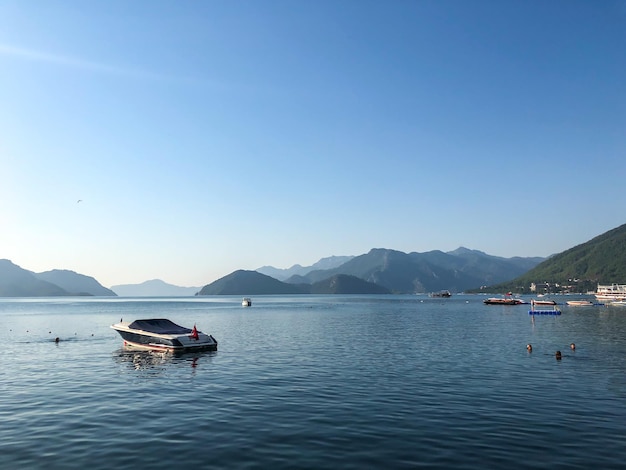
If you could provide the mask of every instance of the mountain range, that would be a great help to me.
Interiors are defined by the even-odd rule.
[[[257,271],[237,271],[201,288],[175,286],[156,279],[137,284],[116,285],[108,289],[99,284],[94,278],[66,270],[54,270],[42,273],[36,273],[21,268],[8,260],[0,260],[0,296],[14,296],[18,297],[87,295],[98,296],[189,296],[196,295],[254,295],[278,293],[411,293],[436,291],[444,289],[458,292],[469,288],[508,280],[520,275],[538,264],[543,258],[500,258],[462,247],[452,252],[433,251],[425,253],[407,253],[386,249],[372,249],[369,253],[358,256],[333,256],[325,258],[308,267],[296,265],[284,270],[265,265]]]
[[[314,270],[326,270],[336,268],[355,257],[353,256],[331,256],[322,259],[310,266],[306,267],[296,264],[287,269],[282,269],[269,266],[264,266],[256,269],[257,272],[267,275],[283,282],[293,276],[304,276]]]
[[[545,259],[538,257],[498,257],[462,247],[450,252],[436,250],[423,253],[406,253],[390,249],[376,248],[361,256],[334,256],[322,259],[310,267],[295,265],[286,270],[264,265],[256,271],[236,271],[201,288],[173,286],[157,279],[136,285],[121,285],[108,289],[99,284],[94,278],[66,270],[55,270],[37,273],[23,269],[8,260],[0,260],[0,296],[24,297],[85,295],[106,296],[143,296],[239,295],[326,293],[422,293],[446,290],[453,292],[469,292],[473,291],[498,292],[505,290],[528,292],[532,285],[538,291],[557,287],[562,291],[584,292],[595,288],[596,283],[626,283],[626,224],[596,237],[587,242]]]
[[[387,249],[372,249],[369,253],[355,257],[338,267],[332,269],[311,271],[304,276],[291,277],[286,281],[292,283],[314,283],[335,274],[348,274],[382,286],[394,293],[423,293],[444,290],[460,292],[473,287],[491,284],[516,277],[532,268],[541,262],[544,258],[505,258],[488,255],[483,252],[460,247],[456,250],[445,253],[438,250],[422,253],[408,253]]]
[[[387,294],[391,292],[383,287],[374,283],[368,282],[357,277],[343,274],[337,274],[323,280],[310,284],[294,284],[286,283],[256,271],[238,270],[202,288],[197,295],[262,295],[295,294]]]
[[[54,270],[38,273],[26,270],[14,264],[10,260],[2,259],[0,263],[0,297],[26,297],[49,296],[116,296],[114,292],[104,287],[93,278],[67,270]]]
[[[282,271],[268,266],[259,269],[255,276],[253,271],[237,271],[202,288],[198,295],[240,295],[314,293],[319,289],[327,291],[331,288],[329,283],[334,280],[336,286],[340,280],[336,276],[348,276],[341,279],[339,293],[364,293],[363,290],[372,293],[423,293],[444,290],[459,292],[475,287],[509,280],[529,270],[541,262],[544,258],[505,258],[492,256],[480,251],[462,248],[446,253],[437,250],[424,253],[408,253],[387,249],[373,249],[366,254],[353,257],[334,257],[325,259],[323,265],[331,267],[320,269],[318,264],[306,268],[299,266]],[[368,284],[357,287],[354,283],[356,278]],[[262,271],[273,273],[276,277],[264,275]],[[278,281],[279,276],[286,281]]]

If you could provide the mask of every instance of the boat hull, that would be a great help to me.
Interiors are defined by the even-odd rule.
[[[567,300],[566,305],[576,307],[587,307],[594,306],[594,305],[591,301],[583,300],[575,300],[573,301],[568,301]]]
[[[208,344],[184,347],[172,346],[164,344],[153,343],[153,342],[140,343],[123,339],[124,346],[129,349],[149,350],[156,351],[162,351],[176,353],[183,352],[181,353],[199,351],[217,351],[217,344]]]

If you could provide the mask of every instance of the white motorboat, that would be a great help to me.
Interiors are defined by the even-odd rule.
[[[252,304],[252,303],[251,299],[246,297],[242,299],[242,306],[247,307],[251,306]]]
[[[204,350],[217,350],[217,342],[212,335],[203,333],[194,325],[193,329],[183,327],[167,319],[142,319],[131,322],[122,321],[110,326],[117,331],[124,340],[124,345],[133,348],[182,352]]]
[[[522,299],[517,297],[513,297],[513,294],[510,292],[501,297],[494,298],[494,297],[483,300],[483,303],[487,305],[515,305],[526,304],[527,302]]]

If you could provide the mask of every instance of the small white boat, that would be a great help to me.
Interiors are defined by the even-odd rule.
[[[252,304],[252,302],[250,298],[247,297],[242,299],[242,306],[246,307],[250,307]]]
[[[217,350],[217,342],[213,336],[199,331],[195,326],[191,329],[183,327],[167,319],[143,319],[130,322],[119,321],[121,322],[110,326],[118,332],[124,341],[124,345],[131,348],[177,352],[183,352],[203,350]]]
[[[569,306],[583,307],[588,306],[592,306],[594,305],[591,301],[587,300],[571,300],[573,301],[568,301],[565,303]]]
[[[622,307],[626,307],[626,300],[614,300],[616,301],[609,302],[607,305],[611,306]]]

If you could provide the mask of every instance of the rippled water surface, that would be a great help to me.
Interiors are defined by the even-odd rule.
[[[204,468],[592,468],[625,468],[626,459],[626,307],[563,308],[562,316],[538,316],[532,323],[526,306],[484,306],[480,296],[456,296],[446,300],[417,296],[254,297],[252,308],[241,308],[241,299],[216,297],[180,299],[0,299],[0,339],[2,346],[0,374],[0,468],[170,469],[197,466]],[[212,334],[219,342],[219,351],[177,356],[124,350],[118,334],[108,326],[120,320],[165,317]],[[563,360],[555,360],[555,350],[562,350]],[[525,344],[532,343],[533,351],[528,354]]]

